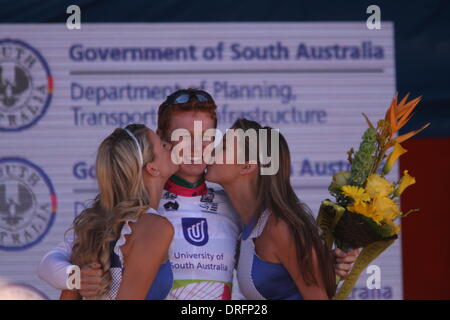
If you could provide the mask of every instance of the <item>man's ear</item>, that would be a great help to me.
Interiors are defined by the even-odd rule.
[[[153,164],[149,162],[145,166],[145,171],[150,175],[154,177],[156,177],[160,175],[160,173],[157,167]]]
[[[171,149],[173,145],[173,143],[174,142],[170,141],[170,137],[168,137],[164,136],[161,130],[157,128],[156,133],[160,138],[163,141],[169,144],[170,144],[171,148],[170,146]]]
[[[246,175],[251,173],[258,169],[258,165],[254,163],[252,163],[246,162],[248,163],[243,164],[241,168],[240,173],[242,175]]]

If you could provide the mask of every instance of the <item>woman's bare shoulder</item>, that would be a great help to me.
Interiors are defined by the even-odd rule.
[[[151,214],[145,213],[134,223],[132,227],[133,231],[133,238],[142,240],[153,241],[171,241],[174,233],[174,229],[171,223],[165,218],[157,214]]]
[[[291,228],[285,220],[281,218],[277,217],[272,213],[269,217],[265,230],[268,236],[274,243],[282,246],[291,243],[293,240],[293,236]]]

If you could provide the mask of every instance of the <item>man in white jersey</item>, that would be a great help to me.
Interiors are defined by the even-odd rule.
[[[175,229],[174,238],[169,252],[174,278],[174,284],[168,299],[231,299],[233,274],[235,263],[235,254],[238,237],[241,231],[239,218],[235,213],[223,191],[216,191],[211,188],[207,189],[205,184],[202,180],[198,185],[191,186],[177,176],[173,176],[166,185],[166,192],[163,196],[158,211],[171,221]]]
[[[236,261],[236,250],[242,225],[223,191],[216,191],[206,186],[204,179],[205,165],[202,160],[201,164],[182,163],[178,172],[167,182],[158,210],[162,214],[174,225],[175,233],[169,254],[174,276],[174,284],[168,299],[200,299],[214,300],[219,299],[228,300],[232,298],[233,274]],[[157,133],[164,139],[175,145],[181,141],[171,141],[170,137],[175,129],[186,129],[191,135],[182,139],[194,137],[194,121],[202,121],[202,133],[217,126],[216,105],[211,96],[204,91],[189,89],[177,91],[170,95],[159,108]],[[57,289],[67,289],[66,281],[67,277],[66,271],[70,265],[71,242],[67,241],[45,255],[40,264],[38,271],[39,277]],[[99,265],[94,262],[91,266],[83,266],[80,294],[85,297],[94,296],[101,276]],[[356,252],[345,253],[337,251],[336,273],[342,276],[347,273],[355,259]],[[235,281],[233,298],[240,297]],[[203,148],[211,142],[204,142],[201,147],[203,155]],[[198,160],[194,158],[194,148],[190,155],[193,161]]]

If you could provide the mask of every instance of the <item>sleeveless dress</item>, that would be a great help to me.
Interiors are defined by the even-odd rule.
[[[240,289],[245,298],[251,300],[302,300],[303,298],[291,276],[282,264],[268,262],[263,260],[257,256],[255,249],[254,239],[259,237],[262,233],[270,215],[269,210],[264,210],[258,219],[254,219],[249,225],[245,226],[242,235],[238,265],[237,270],[237,276]]]
[[[111,266],[110,271],[112,276],[112,280],[109,291],[105,295],[104,299],[116,299],[119,287],[122,280],[122,276],[124,271],[123,256],[120,247],[126,243],[125,235],[129,235],[132,234],[132,230],[130,226],[130,222],[136,222],[137,219],[126,220],[122,228],[120,236],[112,247],[110,255]],[[162,300],[167,297],[173,284],[173,275],[170,262],[168,259],[166,262],[161,265],[146,296],[145,300]],[[160,214],[155,210],[150,207],[146,213],[151,214]]]

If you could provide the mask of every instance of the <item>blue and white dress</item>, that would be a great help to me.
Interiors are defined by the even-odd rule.
[[[121,283],[124,270],[123,257],[120,247],[126,243],[125,235],[129,235],[132,234],[132,230],[130,226],[130,222],[136,222],[138,219],[130,219],[125,222],[121,230],[120,236],[116,242],[112,247],[110,258],[111,262],[111,266],[110,271],[112,276],[112,280],[109,291],[105,295],[104,299],[116,299],[117,293]],[[167,297],[173,284],[173,275],[171,265],[169,259],[165,263],[161,264],[160,268],[146,296],[146,300],[162,300]],[[145,213],[152,214],[160,214],[155,210],[151,208]]]
[[[239,259],[237,269],[237,276],[240,289],[245,298],[251,300],[300,300],[304,298],[289,273],[282,264],[268,262],[263,260],[257,256],[255,249],[254,239],[258,238],[262,233],[270,215],[270,211],[265,209],[258,219],[254,219],[251,223],[244,228],[241,239]]]

